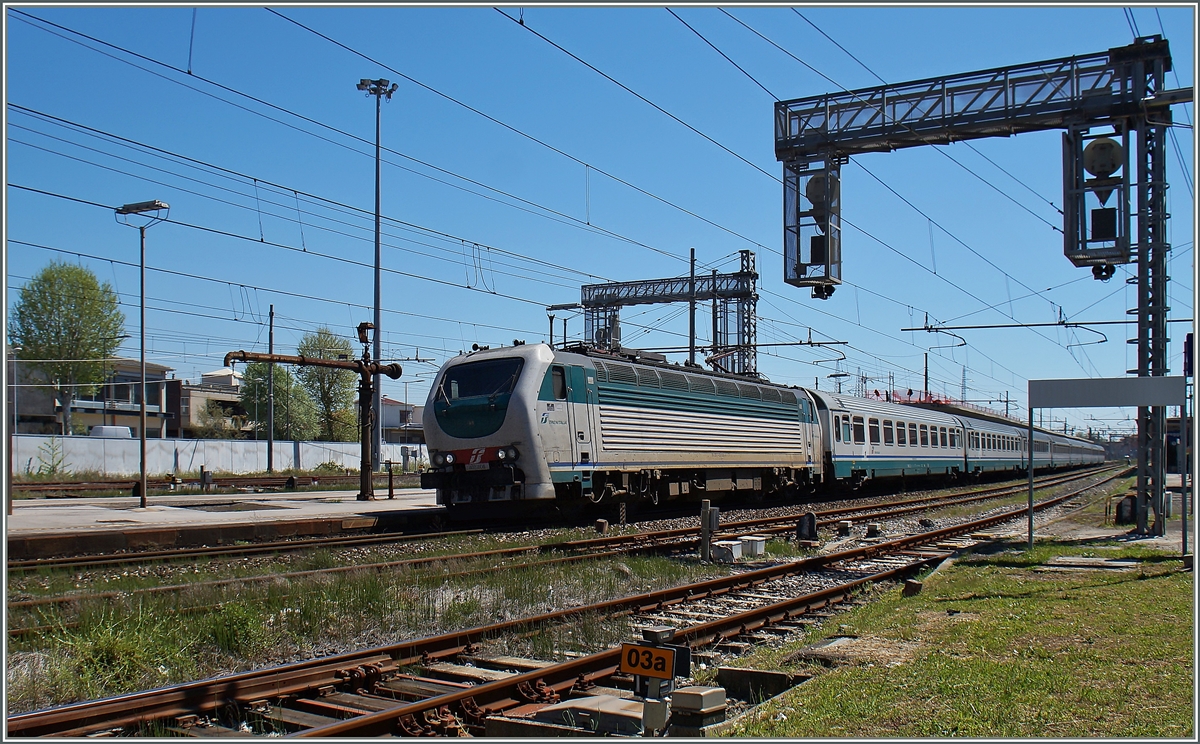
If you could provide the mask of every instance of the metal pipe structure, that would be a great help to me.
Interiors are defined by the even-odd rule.
[[[224,358],[224,366],[230,366],[233,361],[279,363],[332,368],[350,370],[360,375],[359,393],[361,457],[360,462],[360,491],[356,499],[363,501],[374,499],[372,476],[372,423],[371,406],[373,391],[373,375],[385,375],[392,379],[399,379],[402,375],[401,365],[395,363],[385,364],[370,361],[369,351],[365,342],[363,356],[361,360],[333,360],[300,356],[248,352],[243,350],[228,353]],[[360,326],[360,339],[365,337],[365,323]]]

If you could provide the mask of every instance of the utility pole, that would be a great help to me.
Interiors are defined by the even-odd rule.
[[[274,378],[273,373],[274,365],[273,361],[267,364],[268,376],[268,422],[267,453],[267,474],[273,473],[274,418],[274,405],[273,386]],[[269,354],[274,356],[274,313],[273,304],[271,304],[269,314]]]
[[[690,249],[689,297],[689,366],[695,366],[696,338],[696,329],[695,325],[696,315],[696,295],[695,272],[695,247]]]
[[[374,310],[374,358],[377,363],[381,356],[381,232],[380,228],[381,216],[381,144],[380,121],[381,100],[386,97],[389,101],[399,86],[384,79],[373,80],[361,79],[356,88],[376,97],[375,197],[375,217]],[[371,451],[371,470],[378,469],[380,465],[382,430],[380,377],[377,373],[372,381],[373,395],[370,409],[373,415]]]
[[[718,344],[718,304],[717,281],[717,270],[713,268],[711,274],[713,287],[712,310],[712,355],[719,353]]]
[[[929,394],[929,382],[928,359],[928,355],[927,351],[924,355],[924,387],[923,391],[924,397],[927,401]]]

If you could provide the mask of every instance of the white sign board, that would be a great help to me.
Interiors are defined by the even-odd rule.
[[[1042,408],[1122,407],[1141,406],[1182,406],[1186,392],[1185,377],[1137,377],[1049,380],[1028,380],[1029,409]]]

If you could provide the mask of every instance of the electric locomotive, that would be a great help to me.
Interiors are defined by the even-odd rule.
[[[434,382],[423,414],[432,469],[422,475],[422,487],[438,489],[438,502],[447,505],[502,501],[585,500],[597,503],[612,499],[657,502],[681,497],[759,495],[819,481],[823,457],[814,401],[806,391],[670,364],[631,352],[615,354],[578,347],[565,352],[542,343],[480,350],[448,360]]]

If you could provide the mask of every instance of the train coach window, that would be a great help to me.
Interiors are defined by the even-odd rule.
[[[839,442],[842,440],[841,433],[840,424],[841,420],[840,416],[834,416],[833,421],[832,428],[835,441]]]
[[[896,422],[896,443],[900,446],[904,446],[907,444],[906,429],[906,424],[903,422]]]
[[[922,424],[919,428],[920,438],[920,445],[923,447],[929,447],[929,442],[928,429],[927,425]]]
[[[859,444],[865,444],[865,430],[863,417],[859,416],[855,416],[853,419],[853,429],[854,443]]]
[[[889,420],[883,420],[883,436],[884,444],[889,446],[894,444],[893,422]]]
[[[851,424],[849,416],[842,416],[842,441],[849,443],[851,442]]]
[[[917,427],[916,423],[908,423],[908,438],[909,446],[917,446],[918,442]]]
[[[870,443],[876,445],[880,443],[880,427],[879,420],[874,418],[868,419],[868,427]]]
[[[949,444],[950,448],[954,449],[958,448],[958,431],[955,429],[951,429],[949,432]]]
[[[939,435],[940,447],[945,448],[949,446],[948,438],[948,434],[947,427],[940,427],[939,431]]]
[[[567,396],[567,387],[565,374],[565,370],[560,367],[552,367],[552,379],[553,395],[556,400],[566,400]]]

